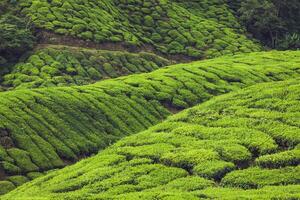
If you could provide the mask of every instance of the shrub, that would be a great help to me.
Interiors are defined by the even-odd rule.
[[[9,155],[9,156],[13,158],[17,164],[17,165],[21,167],[21,169],[27,172],[33,171],[37,171],[39,168],[33,163],[32,162],[30,157],[28,153],[20,149],[14,148],[12,148],[8,150],[7,151]]]
[[[41,68],[41,72],[49,75],[52,77],[56,75],[59,75],[60,71],[59,73],[59,70],[53,67],[45,65],[46,66],[44,66]]]
[[[180,109],[187,108],[188,106],[188,104],[182,100],[178,98],[173,98],[172,103],[173,106]]]
[[[200,177],[194,176],[187,176],[189,177],[178,178],[168,183],[165,187],[168,188],[177,189],[175,190],[192,191],[201,190],[206,188],[211,187],[214,185],[214,182],[210,180],[205,179]]]
[[[103,77],[102,76],[95,68],[89,68],[87,71],[90,76],[93,80],[99,80]]]
[[[12,176],[7,179],[15,185],[15,186],[19,186],[27,182],[29,180],[24,176]]]
[[[156,42],[158,42],[162,41],[163,38],[162,38],[160,34],[157,33],[153,33],[151,37],[151,41],[152,40]]]
[[[289,150],[291,151],[286,151],[274,154],[261,156],[262,157],[257,158],[255,161],[256,164],[262,167],[271,168],[279,168],[288,166],[295,165],[295,166],[300,164],[300,150]]]
[[[148,15],[144,17],[144,24],[149,27],[152,27],[154,25],[154,21],[152,17],[149,15]]]
[[[164,154],[161,159],[163,162],[169,165],[180,167],[184,169],[189,169],[201,162],[217,159],[219,158],[217,153],[209,150],[203,149],[196,150],[194,149],[178,149],[176,151]]]
[[[31,63],[33,64],[31,65],[37,66],[39,68],[43,67],[45,64],[43,60],[42,61],[38,55],[34,55],[30,57],[28,61]]]
[[[14,61],[24,53],[29,50],[32,49],[35,43],[35,38],[32,33],[30,27],[27,26],[28,22],[23,18],[19,18],[19,17],[12,14],[9,14],[5,15],[1,15],[0,18],[0,54],[2,58],[2,63],[6,62],[7,61]]]
[[[184,49],[184,46],[177,42],[178,41],[175,41],[171,42],[168,46],[168,48],[167,46],[169,52],[174,54],[175,53],[182,53]]]
[[[25,175],[31,180],[35,179],[36,178],[40,177],[44,174],[43,173],[37,172],[30,172]]]
[[[187,49],[187,53],[190,57],[194,57],[198,58],[202,56],[201,51],[198,50],[192,47],[188,47]]]
[[[1,169],[5,170],[4,171],[10,175],[15,174],[19,174],[21,173],[21,169],[17,166],[14,166],[16,165],[10,163],[10,162],[5,161],[1,161],[0,163]]]
[[[13,159],[10,158],[6,152],[6,151],[1,145],[0,148],[0,160],[5,161],[13,162]],[[0,130],[1,132],[1,127]]]
[[[300,169],[299,167],[290,167],[278,169],[269,170],[265,169],[261,169],[256,167],[255,168],[251,168],[243,170],[234,171],[228,174],[223,178],[221,183],[223,186],[238,187],[246,189],[255,188],[259,188],[270,185],[280,185],[295,184],[299,181],[297,181],[297,177],[299,177]]]
[[[111,77],[117,77],[118,76],[115,70],[111,64],[109,63],[104,63],[103,66],[104,71]]]
[[[235,169],[235,165],[233,163],[221,161],[207,161],[209,162],[204,162],[200,164],[199,164],[193,168],[193,172],[200,176],[204,177],[204,178],[220,180],[225,174]]]
[[[92,40],[93,39],[93,35],[92,32],[88,31],[84,32],[83,32],[80,34],[82,38],[89,40]]]
[[[2,195],[9,192],[10,191],[14,189],[15,189],[15,188],[14,184],[8,181],[0,181],[0,195]]]

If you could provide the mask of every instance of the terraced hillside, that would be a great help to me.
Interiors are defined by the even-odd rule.
[[[239,0],[234,0],[234,3],[229,0],[187,0],[189,1],[181,0],[173,0],[173,1],[178,3],[178,4],[194,14],[200,16],[200,17],[208,19],[224,25],[229,28],[231,28],[239,33],[244,33],[243,27],[240,25],[238,20],[234,14],[234,9],[233,11],[232,6]]]
[[[186,6],[179,2],[171,0],[105,0],[101,1],[95,0],[84,1],[78,0],[53,1],[41,0],[21,0],[19,4],[24,14],[32,20],[37,28],[39,28],[42,40],[41,43],[70,43],[74,45],[78,43],[85,45],[84,41],[80,41],[76,38],[80,38],[86,41],[91,41],[100,43],[109,44],[113,47],[119,46],[119,48],[128,49],[132,47],[136,49],[152,51],[160,54],[169,55],[176,55],[187,56],[197,58],[208,58],[215,57],[226,54],[232,54],[240,52],[246,52],[257,51],[261,49],[260,45],[247,38],[244,34],[243,28],[238,24],[237,19],[232,16],[231,11],[223,1],[223,6],[216,1],[204,1],[196,8],[203,13],[198,15],[197,12],[191,12]],[[60,37],[64,35],[70,37]],[[85,43],[90,45],[94,43]],[[46,33],[46,37],[42,36]],[[56,33],[60,35],[51,34]]]
[[[93,157],[82,161],[72,166],[48,174],[20,187],[3,197],[3,199],[130,199],[300,199],[300,145],[299,125],[300,105],[300,79],[291,81],[266,83],[258,84],[249,88],[221,96],[171,117],[164,122],[145,131],[125,138]]]
[[[4,80],[1,85],[5,88],[14,89],[37,88],[59,86],[86,85],[101,80],[109,78],[115,78],[124,75],[146,72],[150,72],[172,63],[172,62],[153,54],[143,52],[139,53],[133,53],[114,51],[103,51],[90,49],[78,48],[63,46],[52,45],[44,47],[36,51],[27,59],[23,62],[19,62],[10,73],[4,76]]]
[[[171,114],[205,101],[215,96],[237,90],[257,83],[283,80],[300,77],[300,52],[295,51],[255,53],[224,57],[217,59],[171,66],[145,74],[133,75],[104,81],[91,85],[76,87],[57,87],[28,90],[19,90],[0,93],[0,144],[1,184],[2,194],[40,174],[36,172],[42,172],[67,165],[106,147],[122,137],[142,131],[159,122]],[[262,145],[261,149],[265,153],[276,149],[275,143],[272,147]]]

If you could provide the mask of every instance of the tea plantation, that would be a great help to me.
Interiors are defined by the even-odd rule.
[[[299,77],[300,71],[300,52],[295,51],[277,52],[243,54],[241,55],[223,57],[211,60],[171,66],[148,73],[128,76],[102,81],[91,85],[72,87],[56,87],[28,90],[18,90],[0,93],[0,140],[1,144],[0,152],[2,180],[0,184],[3,193],[8,191],[45,171],[62,167],[99,151],[122,137],[142,131],[158,123],[171,114],[206,101],[215,96],[233,91],[261,82],[279,81]],[[253,137],[245,139],[243,144],[254,153],[263,154],[275,151],[277,147],[271,138],[257,131],[253,131]],[[265,128],[269,126],[275,130],[273,134],[280,130],[288,130],[292,132],[285,137],[281,138],[280,132],[272,137],[285,146],[296,145],[297,141],[294,132],[298,130],[283,124],[278,125],[277,129],[271,124],[266,123]],[[234,162],[243,162],[250,159],[251,154],[242,146],[243,154],[238,152]],[[227,132],[242,140],[244,134],[248,134],[247,129],[228,129]],[[225,166],[231,169],[233,164],[217,162],[216,167]],[[264,165],[268,165],[268,159],[274,159],[266,157],[258,161]],[[258,137],[270,142],[259,144],[255,141]],[[207,156],[219,156],[214,153],[208,152]],[[241,149],[234,145],[232,150]],[[199,175],[203,169],[199,166]],[[147,151],[138,151],[142,153],[150,153]],[[184,161],[178,159],[178,164]],[[174,153],[174,160],[178,157]],[[165,149],[164,145],[158,148]],[[235,123],[247,123],[241,121]],[[214,118],[214,114],[209,116]]]
[[[0,200],[176,200],[212,199],[227,200],[300,200],[300,22],[300,0],[89,0],[0,0]]]
[[[167,65],[170,65],[172,62],[153,54],[143,52],[135,54],[133,53],[113,51],[99,51],[91,49],[78,48],[63,46],[49,46],[36,51],[28,58],[24,62],[20,62],[14,66],[12,72],[6,75],[2,84],[2,87],[12,89],[38,88],[45,87],[61,86],[84,85],[108,78],[112,78],[135,73],[149,72]]]
[[[300,199],[300,193],[300,151],[299,118],[300,104],[299,100],[300,90],[300,83],[298,79],[282,82],[260,83],[246,89],[217,97],[197,106],[170,117],[165,121],[145,131],[122,139],[97,155],[61,170],[57,170],[20,187],[3,197],[3,199],[142,199]]]
[[[218,1],[204,1],[196,7],[192,11],[180,2],[169,0],[104,0],[100,1],[96,0],[83,1],[79,0],[54,0],[50,1],[46,0],[21,0],[19,4],[20,8],[24,14],[32,20],[35,26],[45,31],[96,42],[102,42],[121,43],[125,46],[130,47],[144,47],[151,50],[153,48],[157,53],[161,53],[167,55],[184,55],[197,58],[207,58],[216,57],[222,55],[230,55],[241,52],[246,52],[257,51],[261,49],[261,45],[246,37],[244,28],[239,24],[237,19],[233,17],[231,10],[224,3],[218,3]]]

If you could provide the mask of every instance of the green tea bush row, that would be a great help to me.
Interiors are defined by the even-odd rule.
[[[46,199],[134,199],[140,198],[147,199],[197,199],[201,198],[206,199],[258,199],[283,198],[296,199],[300,196],[299,189],[300,166],[288,166],[276,169],[276,162],[272,169],[253,167],[252,162],[255,157],[264,158],[268,152],[277,152],[282,151],[281,143],[276,143],[269,130],[262,130],[259,125],[266,122],[277,120],[277,115],[270,115],[260,119],[256,124],[250,126],[240,121],[255,120],[252,116],[241,116],[239,112],[233,109],[245,110],[259,104],[259,110],[278,111],[286,115],[293,113],[288,122],[281,122],[287,125],[298,121],[299,110],[293,111],[295,103],[299,109],[300,80],[295,80],[267,83],[260,83],[242,90],[219,96],[197,106],[174,115],[163,122],[144,131],[124,138],[112,145],[95,156],[81,161],[69,167],[55,171],[20,187],[4,196],[4,199],[25,198],[29,197],[33,199],[41,198]],[[237,133],[227,135],[230,131],[224,132],[229,126],[217,123],[221,119],[227,119],[230,115],[237,123],[231,123],[230,127],[248,129],[250,133],[248,136],[244,131],[244,139],[252,138],[253,147],[248,147]],[[210,138],[201,136],[210,135],[213,127],[216,134],[220,129],[219,136]],[[262,137],[251,138],[251,133],[260,129]],[[299,125],[295,134],[295,144],[299,143],[296,139],[300,129]],[[290,143],[289,149],[293,148],[294,143]],[[262,146],[263,142],[268,146]]]
[[[275,185],[280,185],[299,184],[300,168],[300,166],[296,167],[289,167],[278,169],[274,169],[268,170],[270,169],[251,168],[243,170],[238,170],[230,173],[225,176],[222,180],[221,184],[224,186],[237,187],[246,189],[255,188],[260,188],[264,186]]]
[[[208,199],[221,199],[230,200],[249,199],[253,200],[258,199],[262,200],[277,199],[299,199],[299,191],[300,187],[298,183],[297,185],[290,185],[268,186],[258,189],[252,189],[246,190],[238,188],[225,188],[221,187],[215,188],[208,188],[204,190],[200,191],[196,193],[196,196],[204,196]]]
[[[92,85],[72,87],[57,87],[28,90],[18,90],[0,93],[0,130],[6,130],[7,136],[12,142],[11,146],[3,145],[0,149],[0,163],[5,174],[12,176],[44,171],[65,166],[65,163],[70,163],[96,152],[106,147],[122,137],[144,130],[166,118],[170,114],[206,101],[215,96],[233,91],[258,83],[299,77],[299,52],[270,52],[266,53],[255,53],[171,66],[145,74],[132,75],[98,82]],[[185,128],[172,126],[161,128],[172,129],[170,134],[156,133],[157,137],[151,138],[146,134],[144,138],[136,138],[134,147],[120,148],[123,157],[143,156],[155,160],[161,160],[164,164],[174,167],[181,167],[191,172],[195,171],[204,176],[219,179],[224,173],[233,170],[233,164],[246,163],[252,161],[252,154],[262,155],[276,151],[277,144],[288,145],[292,147],[299,143],[298,129],[293,123],[294,115],[276,111],[277,107],[282,108],[282,102],[269,102],[271,99],[261,98],[264,104],[253,104],[250,112],[250,106],[239,109],[240,113],[236,111],[237,107],[231,107],[229,103],[234,101],[224,100],[222,105],[228,109],[212,113],[208,110],[199,114],[197,119],[191,117],[185,120],[197,120],[197,123],[186,124]],[[218,163],[218,167],[205,171],[203,163],[206,158],[210,161]],[[279,116],[282,121],[268,129],[263,125],[275,122],[268,118]],[[264,105],[274,106],[274,111],[260,109],[254,110],[255,106]],[[256,113],[263,113],[265,118],[256,120],[250,115]],[[192,146],[203,146],[205,150],[189,151]],[[283,134],[278,137],[279,127]],[[267,60],[269,67],[263,67]],[[233,98],[239,102],[240,96]],[[179,138],[183,135],[191,139]],[[297,103],[293,102],[292,106],[297,107]],[[226,162],[219,162],[221,157]],[[229,115],[236,112],[240,115]],[[182,147],[175,151],[176,146]],[[163,157],[157,156],[164,153]],[[253,130],[252,126],[258,127]]]
[[[7,74],[4,78],[3,86],[7,88],[16,89],[34,88],[43,87],[62,86],[83,85],[92,83],[103,79],[112,78],[135,73],[149,72],[167,65],[171,65],[171,62],[153,54],[147,53],[140,53],[136,54],[123,52],[119,52],[101,51],[54,46],[45,48],[34,52],[25,62],[19,63],[15,66],[11,73]]]
[[[276,167],[276,168],[283,167],[291,165],[295,165],[295,166],[300,164],[300,150],[298,149],[294,149],[296,150],[284,151],[279,153],[262,156],[256,159],[255,162],[258,166],[269,168]]]
[[[196,12],[192,12],[183,5],[174,1],[168,0],[149,0],[145,1],[139,0],[132,0],[128,1],[120,0],[105,0],[100,2],[96,0],[82,1],[74,0],[58,1],[36,0],[22,0],[20,3],[24,13],[31,19],[37,27],[61,34],[80,38],[91,41],[100,42],[124,42],[128,46],[141,46],[145,44],[154,46],[160,53],[169,54],[180,54],[198,58],[207,58],[216,57],[222,55],[231,55],[240,52],[249,52],[261,50],[261,46],[247,38],[228,8],[221,6],[216,3],[211,5],[207,2],[202,2],[203,9],[196,9]],[[202,11],[203,14],[194,14]],[[214,17],[215,14],[221,17]],[[235,24],[229,26],[231,22]]]
[[[10,191],[16,188],[12,182],[8,181],[0,181],[0,195],[2,195],[9,192]]]

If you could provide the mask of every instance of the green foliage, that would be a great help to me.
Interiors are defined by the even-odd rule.
[[[2,195],[9,192],[10,191],[14,189],[15,189],[15,188],[14,184],[8,181],[0,181],[0,195]]]
[[[2,170],[3,170],[8,174],[10,175],[19,174],[21,173],[21,171],[20,167],[18,167],[11,163],[6,161],[1,161],[0,165]],[[13,158],[8,157],[11,159]]]
[[[173,181],[172,181],[158,189],[167,190],[171,190],[169,189],[175,190],[192,191],[204,189],[209,187],[214,186],[214,182],[210,180],[205,179],[200,177],[194,176],[189,176],[182,178],[178,178]]]
[[[272,169],[272,170],[256,168],[250,168],[248,169],[235,171],[228,174],[223,178],[221,183],[223,186],[238,187],[246,189],[255,188],[260,188],[267,185],[279,185],[298,184],[299,182],[298,178],[300,175],[300,168],[299,166],[297,167],[289,167],[278,169]]]
[[[223,3],[206,1],[185,3],[181,1],[166,0],[162,1],[141,1],[106,0],[102,1],[92,0],[84,2],[82,1],[68,0],[63,3],[59,1],[54,3],[44,0],[39,1],[31,0],[21,0],[20,6],[21,6],[25,15],[31,19],[38,28],[49,30],[56,33],[75,37],[91,41],[100,42],[123,42],[129,46],[142,46],[153,45],[160,53],[177,54],[186,55],[197,58],[214,57],[227,54],[234,54],[240,52],[248,52],[261,50],[260,46],[243,35],[243,30],[229,8]],[[226,44],[231,48],[225,50],[214,44],[215,39],[224,39]],[[201,36],[193,34],[189,34],[198,32]],[[237,49],[243,45],[244,49]]]
[[[211,199],[226,199],[230,200],[249,199],[258,199],[262,200],[277,199],[298,199],[299,197],[299,192],[300,186],[298,185],[285,185],[281,186],[267,186],[260,189],[251,190],[247,190],[236,188],[225,188],[221,187],[217,188],[208,188],[202,191],[197,192],[198,197],[199,196],[204,196]]]
[[[15,186],[19,186],[27,182],[28,180],[26,177],[22,176],[12,176],[7,179],[12,182]]]
[[[257,84],[242,90],[219,96],[199,105],[172,116],[163,122],[142,132],[126,137],[90,158],[81,161],[69,167],[54,171],[5,195],[3,199],[25,198],[61,199],[85,199],[89,198],[100,199],[134,199],[138,198],[149,199],[198,199],[202,197],[206,199],[285,199],[297,199],[299,195],[299,186],[300,166],[289,166],[289,162],[284,166],[270,163],[272,169],[251,166],[251,160],[233,163],[222,155],[222,149],[230,150],[232,146],[240,147],[241,153],[247,146],[245,142],[240,140],[243,136],[245,141],[251,139],[256,148],[263,147],[263,143],[268,144],[269,150],[283,156],[283,147],[275,143],[277,128],[284,124],[288,127],[298,122],[300,85],[299,79],[294,80]],[[255,156],[262,160],[267,160],[267,150],[259,152],[249,148],[251,157]],[[298,139],[299,126],[294,134],[295,141],[284,148],[291,149],[300,143]],[[249,134],[230,133],[231,128],[247,129]],[[268,130],[261,125],[280,119],[280,123],[272,126]],[[251,135],[257,131],[269,139]],[[239,150],[235,148],[232,153],[239,154]],[[177,70],[175,66],[171,70]],[[269,154],[275,158],[275,154]]]
[[[0,64],[3,64],[7,62],[13,62],[25,52],[33,48],[35,38],[34,37],[29,25],[27,21],[22,18],[19,17],[12,14],[10,14],[0,15]]]
[[[248,0],[242,2],[239,9],[240,17],[243,22],[247,28],[256,38],[260,40],[264,43],[273,48],[282,48],[286,49],[295,48],[295,45],[299,45],[299,40],[295,43],[294,39],[288,37],[294,33],[298,34],[300,30],[299,22],[300,18],[298,13],[300,12],[300,2],[296,0],[285,0],[281,1],[275,0]]]
[[[44,174],[43,173],[37,172],[30,172],[25,175],[31,180],[35,179],[36,178],[40,177]]]
[[[35,52],[26,60],[14,66],[12,72],[4,76],[4,81],[2,85],[7,88],[14,89],[34,88],[43,87],[64,86],[79,85],[85,85],[99,80],[121,76],[136,73],[149,72],[172,63],[172,62],[150,53],[131,53],[111,51],[96,51],[79,48],[69,48],[61,46],[50,46],[50,47],[39,50]]]
[[[263,156],[260,157],[255,160],[255,163],[261,167],[271,168],[273,167],[278,168],[287,166],[291,166],[295,165],[295,166],[300,164],[300,150],[296,149],[294,150],[286,151],[274,154],[267,155]]]
[[[295,33],[291,34],[288,34],[283,37],[283,38],[278,41],[278,48],[281,49],[300,49],[300,32],[299,34]]]
[[[8,149],[2,148],[1,155],[3,168],[6,174],[11,175],[27,174],[28,178],[34,177],[29,172],[40,172],[64,166],[64,161],[71,162],[76,161],[83,155],[90,155],[127,135],[136,133],[153,125],[170,115],[170,111],[178,111],[178,101],[182,102],[180,108],[186,108],[208,100],[214,96],[237,90],[257,83],[283,80],[299,76],[299,68],[295,63],[299,62],[299,52],[269,52],[234,56],[167,67],[147,74],[141,74],[103,81],[87,86],[48,88],[32,90],[19,90],[7,92],[0,94],[1,104],[0,114],[1,122],[0,126],[9,131],[14,148]],[[135,139],[130,138],[122,140],[119,144],[120,148],[115,152],[127,158],[151,159],[173,167],[180,167],[205,177],[218,179],[241,163],[246,163],[251,161],[253,154],[260,155],[276,152],[277,144],[291,148],[295,147],[300,141],[297,127],[271,120],[273,116],[284,118],[283,114],[276,112],[277,108],[283,105],[257,92],[258,101],[242,108],[239,96],[230,98],[230,102],[223,99],[222,104],[212,103],[199,113],[184,119],[188,124],[181,126],[173,125],[165,129],[166,124],[160,125],[162,133],[155,133],[155,137],[150,137],[150,133],[141,134]],[[43,63],[60,69],[63,63],[72,68],[77,69],[78,63],[83,63],[87,66],[98,61],[97,54],[77,58],[66,56],[59,51],[54,50],[52,55],[41,52],[38,57]],[[118,57],[112,56],[113,60],[128,58],[127,60],[139,70],[143,62],[135,57],[122,55]],[[109,60],[110,53],[102,54],[101,60]],[[267,105],[274,110],[259,109],[263,105]],[[141,54],[140,57],[150,60],[149,54]],[[205,168],[210,162],[216,163],[215,167]],[[82,74],[88,74],[85,70],[76,72]],[[291,124],[294,116],[288,116]],[[262,67],[265,62],[268,62],[268,67]],[[21,70],[23,65],[16,67]],[[240,118],[233,113],[239,113]],[[252,130],[253,125],[258,128]],[[279,93],[278,97],[285,96]],[[239,103],[238,107],[233,105]]]
[[[232,163],[221,161],[208,161],[198,165],[194,168],[194,172],[200,176],[210,179],[220,179],[227,173],[235,169],[235,165]]]
[[[299,124],[299,73],[300,52],[271,52],[234,55],[261,50],[260,45],[246,37],[244,29],[234,16],[239,8],[242,19],[251,32],[259,31],[254,37],[267,41],[269,36],[271,45],[283,48],[298,48],[299,3],[295,0],[288,1],[266,0],[233,1],[229,0],[194,0],[190,1],[176,0],[64,0],[26,0],[14,1],[2,0],[0,4],[0,65],[13,61],[34,46],[30,20],[41,31],[39,35],[41,40],[45,39],[54,44],[71,40],[77,43],[91,45],[119,48],[137,52],[136,48],[168,55],[172,59],[210,58],[228,55],[217,59],[160,68],[173,63],[154,54],[91,50],[80,48],[46,44],[22,59],[1,81],[0,90],[14,90],[0,93],[0,195],[8,193],[3,199],[213,199],[299,199],[299,151],[300,147]],[[164,120],[170,115],[200,103],[201,104]],[[119,77],[125,75],[143,72],[151,73]],[[64,167],[80,160],[76,165]],[[81,159],[95,154],[92,158]],[[24,185],[29,179],[33,182]]]
[[[20,166],[21,169],[27,172],[34,171],[38,170],[38,168],[35,164],[31,162],[31,158],[30,158],[28,153],[22,150],[14,148],[12,148],[7,151],[10,157],[14,159],[17,165]]]

